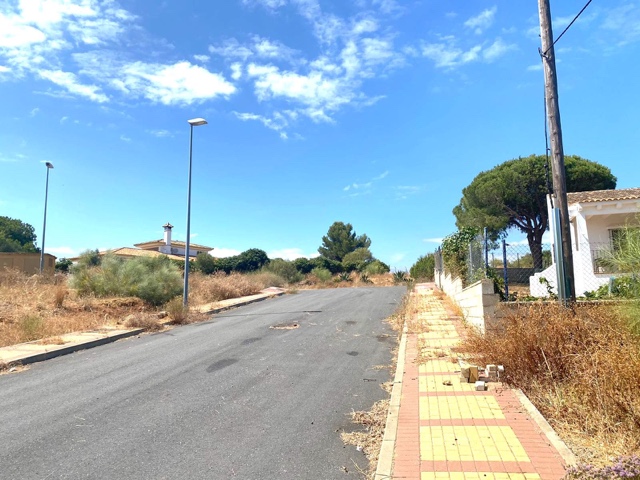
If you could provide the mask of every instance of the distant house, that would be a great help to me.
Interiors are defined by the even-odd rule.
[[[613,274],[601,261],[605,251],[611,250],[622,228],[628,225],[637,224],[640,211],[640,188],[629,188],[631,189],[608,190],[568,193],[568,206],[571,230],[571,240],[574,265],[575,291],[578,296],[607,284]],[[544,277],[552,287],[557,287],[555,258],[554,263],[548,268],[530,277],[530,287],[531,295],[540,297],[547,296],[546,286],[540,283],[540,278]],[[553,217],[549,205],[549,218]]]
[[[168,223],[163,226],[164,230],[164,234],[163,239],[144,242],[136,244],[132,247],[122,247],[99,252],[102,255],[111,254],[122,258],[167,256],[169,259],[184,261],[186,245],[185,242],[172,240],[172,225]],[[214,249],[211,247],[190,243],[189,248],[189,259],[192,260],[200,253],[208,253]],[[79,257],[70,259],[73,261],[77,261]]]
[[[186,243],[181,241],[172,241],[172,230],[173,226],[169,223],[163,225],[164,233],[163,239],[134,244],[135,247],[147,251],[156,251],[168,255],[177,255],[184,258],[186,246]],[[189,257],[195,257],[201,253],[208,253],[214,248],[212,247],[189,243]]]

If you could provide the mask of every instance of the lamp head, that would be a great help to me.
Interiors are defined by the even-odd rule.
[[[196,118],[188,120],[188,123],[192,126],[199,126],[207,124],[207,121],[203,118]]]
[[[45,164],[47,168],[49,168],[53,169],[54,167],[52,163],[50,162],[46,162]]]

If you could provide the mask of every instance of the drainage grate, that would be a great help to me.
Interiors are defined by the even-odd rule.
[[[273,325],[269,327],[270,329],[283,330],[290,330],[299,328],[299,323],[295,322],[294,323],[280,324]]]

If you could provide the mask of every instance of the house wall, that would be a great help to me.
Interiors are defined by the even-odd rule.
[[[0,270],[5,268],[16,269],[28,274],[35,274],[40,272],[40,253],[10,253],[4,252],[0,254]],[[56,257],[49,254],[44,254],[44,273],[49,274],[53,274],[55,270]]]

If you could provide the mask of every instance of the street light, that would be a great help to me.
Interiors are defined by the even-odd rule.
[[[40,274],[42,274],[44,270],[44,260],[45,244],[46,224],[47,206],[48,194],[48,190],[49,170],[54,168],[53,164],[47,161],[45,164],[47,168],[46,183],[45,195],[44,214],[43,230],[40,260]]]
[[[183,306],[188,307],[188,295],[189,263],[190,230],[191,191],[192,151],[193,127],[207,124],[206,120],[202,118],[195,118],[187,121],[190,125],[189,157],[188,180],[188,190],[187,213],[187,225],[185,247],[184,285],[183,294]]]

